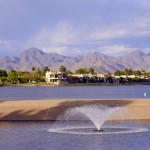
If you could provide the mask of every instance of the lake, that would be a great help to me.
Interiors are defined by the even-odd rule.
[[[126,134],[120,134],[100,135],[89,135],[71,134],[55,133],[47,131],[53,127],[51,122],[43,123],[22,123],[16,122],[12,123],[8,122],[10,123],[1,123],[0,126],[0,149],[3,150],[149,150],[150,146],[150,141],[149,143],[150,135],[150,131],[138,133]],[[140,125],[145,128],[150,129],[150,125],[149,123],[145,124]]]
[[[108,135],[102,134],[94,134],[93,129],[95,129],[92,123],[87,128],[87,122],[64,122],[64,123],[56,121],[57,122],[0,122],[0,150],[108,150],[112,149],[119,150],[149,150],[150,146],[150,122],[142,123],[131,121],[130,123],[122,122],[118,124],[118,122],[111,124],[115,129],[109,127],[104,124],[104,131],[110,131],[114,130],[114,133]],[[140,86],[51,86],[47,87],[41,86],[22,86],[10,87],[8,86],[4,87],[0,87],[0,100],[24,100],[49,99],[61,99],[59,100],[68,99],[91,99],[114,98],[144,98],[144,93],[147,92],[145,98],[150,98],[150,85],[142,85]],[[118,134],[116,132],[117,130],[122,132],[122,129],[124,133]],[[79,134],[85,132],[87,134]],[[92,135],[88,134],[92,132]],[[57,130],[55,129],[57,126]]]
[[[127,86],[123,85],[125,86],[15,86],[17,87],[10,86],[0,87],[0,100],[28,100],[33,99],[31,100],[38,99],[36,100],[41,99],[93,99],[112,98],[143,98],[145,92],[147,93],[145,98],[150,98],[150,85],[146,85],[132,86],[134,85]]]

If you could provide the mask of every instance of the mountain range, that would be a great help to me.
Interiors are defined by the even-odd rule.
[[[46,53],[36,48],[31,48],[20,54],[21,55],[11,57],[7,56],[5,57],[0,59],[0,69],[6,70],[8,70],[32,71],[32,67],[41,68],[45,66],[47,66],[53,71],[57,71],[61,65],[65,66],[67,70],[75,71],[76,69],[81,68],[87,68],[92,67],[94,68],[96,72],[112,73],[116,71],[116,69],[123,70],[126,68],[130,68],[134,70],[141,70],[150,71],[150,53],[146,54],[143,52],[138,50],[128,54],[122,56],[116,57],[114,57],[108,56],[98,52],[90,52],[85,55],[80,55],[72,57],[68,56],[64,56],[57,53]]]

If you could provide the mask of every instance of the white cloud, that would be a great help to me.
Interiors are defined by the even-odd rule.
[[[134,21],[134,26],[137,26],[139,28],[147,28],[148,27],[149,28],[150,21],[150,17],[143,17],[141,18],[136,18]]]
[[[43,52],[53,53],[54,53],[54,52],[62,55],[71,56],[82,55],[87,53],[87,48],[86,50],[80,47],[70,47],[64,46],[62,47],[43,47],[42,51],[43,50],[45,51]]]
[[[149,27],[149,24],[150,20],[143,20],[145,19],[141,20],[137,22],[137,21],[133,23],[129,23],[124,25],[119,24],[114,26],[104,28],[100,29],[96,29],[96,31],[92,31],[89,36],[89,39],[92,40],[99,40],[101,41],[106,40],[110,40],[122,38],[130,38],[132,37],[137,38],[141,37],[150,36],[150,29],[146,27]]]
[[[13,48],[11,48],[13,44],[13,42],[11,41],[4,40],[0,40],[0,51],[7,51],[8,49],[11,50]]]
[[[47,52],[57,52],[62,53],[66,50],[66,46],[67,46],[77,41],[77,35],[70,24],[65,22],[60,22],[62,23],[59,23],[54,27],[49,28],[47,27],[38,32],[38,33],[31,38],[27,44],[27,47],[37,47]]]
[[[18,54],[20,49],[19,45],[20,47],[20,43],[14,41],[4,40],[0,40],[0,57],[3,57],[7,55],[9,56],[16,55],[16,52]]]
[[[127,53],[131,53],[130,52],[138,49],[134,48],[132,48],[122,45],[109,45],[111,46],[107,46],[99,47],[99,51],[104,54],[112,56],[118,56],[123,55]]]
[[[49,47],[43,47],[42,50],[44,50],[44,51],[49,53],[52,52],[53,54],[53,52],[61,54],[64,54],[68,49],[68,48],[64,46],[62,47],[58,47],[53,46]]]
[[[102,28],[96,28],[92,31],[88,31],[88,27],[85,32],[85,30],[75,30],[72,26],[72,25],[66,22],[61,22],[56,25],[57,26],[52,27],[48,27],[44,28],[34,35],[27,44],[27,47],[36,47],[48,53],[53,52],[54,52],[65,55],[75,55],[84,54],[88,52],[89,51],[99,51],[105,54],[115,56],[122,55],[131,51],[139,49],[140,48],[134,47],[132,49],[132,46],[126,43],[121,42],[120,39],[123,38],[128,39],[133,38],[131,39],[142,37],[149,37],[150,35],[150,31],[148,26],[149,20],[150,22],[149,18],[141,18],[143,19],[138,19],[130,23],[127,23],[123,25],[121,24],[115,24],[114,26]],[[116,39],[118,40],[114,42],[113,40],[117,40]],[[149,50],[144,50],[147,51]]]
[[[101,30],[97,30],[96,32],[91,33],[89,37],[90,37],[91,40],[109,40],[110,39],[122,37],[127,35],[129,33],[125,30],[117,29],[99,29]]]
[[[150,48],[149,47],[147,48],[141,49],[146,53],[150,53]]]
[[[54,45],[64,45],[69,44],[76,41],[77,39],[76,33],[74,32],[70,24],[66,23],[59,23],[54,29],[51,35],[50,40],[51,44]]]
[[[12,43],[12,42],[5,40],[0,40],[0,45],[7,45],[11,43]]]

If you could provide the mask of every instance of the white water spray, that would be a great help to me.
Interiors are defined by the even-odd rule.
[[[70,120],[74,120],[72,121],[76,124],[67,125],[63,125],[63,122],[60,124],[64,126],[57,126],[57,122],[55,125],[55,127],[48,130],[50,132],[68,134],[80,134],[89,135],[102,134],[100,135],[107,134],[118,134],[135,133],[144,132],[148,131],[148,129],[136,127],[122,126],[107,126],[103,127],[103,125],[109,118],[112,115],[116,112],[119,113],[120,116],[120,113],[123,120],[123,116],[121,111],[123,108],[118,106],[114,107],[107,107],[103,105],[83,105],[85,106],[76,107],[68,109],[64,114],[58,117],[58,120],[65,121],[65,120],[69,123]],[[78,124],[78,121],[84,121],[86,120],[90,120],[95,126],[97,130],[93,130],[96,131],[103,131],[104,129],[104,132],[94,132],[92,131],[93,127],[85,125],[86,126],[81,126],[81,124]]]
[[[74,119],[77,118],[81,120],[88,120],[92,121],[95,126],[98,129],[96,130],[101,130],[101,128],[102,126],[109,116],[110,116],[115,112],[119,110],[118,107],[108,107],[101,105],[84,105],[86,106],[82,106],[73,108],[67,110],[63,116],[61,116],[61,120],[62,119],[68,120],[72,118]],[[59,118],[60,120],[60,117]]]

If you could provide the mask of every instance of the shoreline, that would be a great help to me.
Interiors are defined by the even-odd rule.
[[[46,86],[44,87],[53,86],[137,86],[146,85],[150,85],[149,81],[148,83],[124,83],[126,84],[118,83],[78,83],[70,84],[72,83],[66,84],[57,84],[59,85],[55,84],[43,83],[27,84],[26,83],[24,84],[5,84],[2,86],[0,86],[1,87],[8,86],[12,87],[15,86],[13,87],[18,86],[16,87],[23,86],[44,86],[42,87]]]

